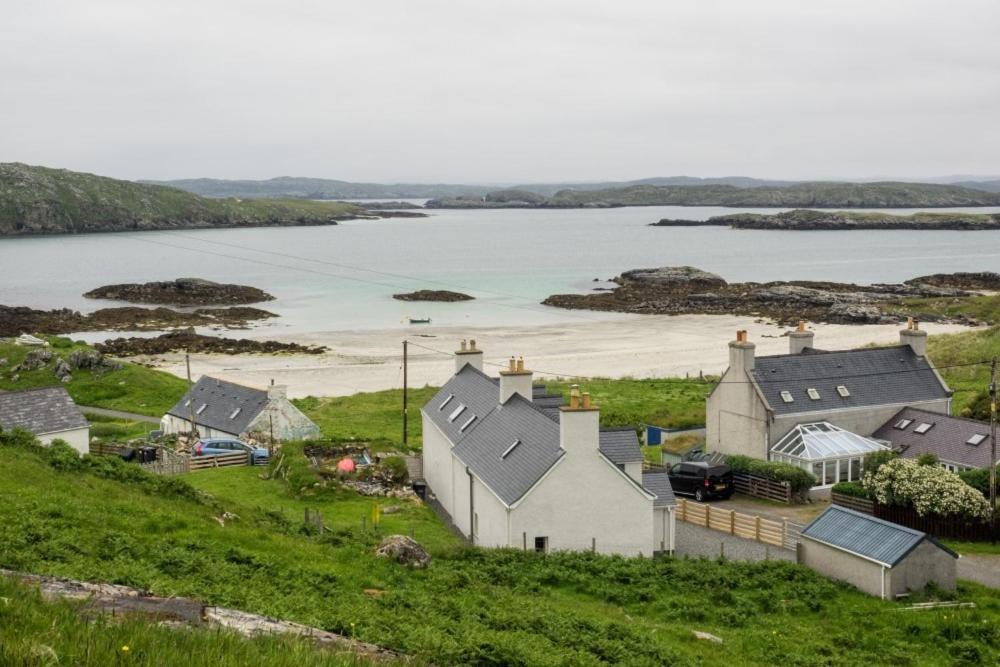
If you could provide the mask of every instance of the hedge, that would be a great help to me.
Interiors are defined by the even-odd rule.
[[[778,482],[788,482],[793,493],[797,493],[808,490],[817,484],[816,478],[808,472],[796,466],[787,463],[766,461],[742,455],[732,455],[727,457],[726,461],[733,472],[748,474]]]
[[[871,495],[860,482],[842,482],[835,484],[832,488],[833,492],[853,497],[865,499],[870,499]]]

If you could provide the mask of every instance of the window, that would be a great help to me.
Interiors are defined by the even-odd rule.
[[[914,428],[914,432],[920,434],[924,434],[928,432],[933,426],[933,424],[924,422],[919,424]]]
[[[230,414],[229,419],[235,419],[241,412],[242,408],[238,407]]]
[[[807,394],[811,400],[820,400],[820,395],[818,391],[814,388],[807,388]]]
[[[795,401],[790,391],[781,391],[780,394],[782,400],[786,403],[791,403]]]
[[[207,407],[207,403],[201,406],[196,410],[196,414],[201,414]]]
[[[522,442],[518,439],[513,440],[515,441],[500,455],[501,460],[506,459],[507,456],[511,454],[514,450]]]
[[[191,404],[193,399],[189,399],[185,402],[184,406],[186,407],[190,407]]]
[[[973,434],[966,442],[966,444],[976,446],[983,442],[988,436],[984,434]]]
[[[913,423],[913,419],[902,419],[894,424],[893,428],[900,430],[905,430],[909,425]]]
[[[835,388],[837,392],[841,397],[846,398],[850,396],[850,393],[848,389],[845,385],[839,385]]]
[[[453,422],[464,412],[465,408],[464,404],[461,404],[449,415],[448,420],[449,422]]]
[[[444,409],[451,401],[454,397],[454,394],[450,394],[439,406],[438,410],[440,411]]]
[[[860,481],[861,477],[861,470],[862,458],[851,458],[850,461],[850,472],[851,476],[850,481]]]
[[[840,459],[838,462],[839,466],[838,481],[841,482],[846,482],[850,481],[849,474],[850,476],[850,463],[848,459]]]
[[[468,420],[464,422],[460,428],[460,431],[463,432],[477,419],[477,415],[472,415]]]
[[[535,551],[539,553],[547,553],[548,549],[548,537],[535,537],[534,542]]]

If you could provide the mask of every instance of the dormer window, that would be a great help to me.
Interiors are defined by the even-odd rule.
[[[976,446],[982,443],[988,436],[985,434],[973,434],[966,442],[966,444]]]
[[[785,390],[780,392],[781,399],[786,403],[793,403],[794,399],[790,391]]]
[[[850,396],[850,393],[848,389],[845,385],[839,385],[835,388],[837,392],[841,397],[846,398]]]
[[[933,426],[933,424],[924,422],[919,424],[914,428],[914,432],[920,434],[924,434],[928,432]]]
[[[450,394],[439,406],[439,411],[441,411],[451,402],[454,397],[454,394]]]
[[[460,427],[460,431],[463,432],[477,419],[477,415],[473,415]]]
[[[449,422],[453,422],[465,411],[466,407],[464,404],[459,404],[457,408],[449,415],[448,420]]]
[[[811,400],[820,400],[820,395],[817,389],[813,388],[807,388],[807,394]]]
[[[500,458],[503,460],[507,458],[521,442],[519,439],[515,439],[513,443],[501,454]]]
[[[910,426],[914,421],[911,419],[901,419],[894,424],[893,428],[900,430],[904,430]]]

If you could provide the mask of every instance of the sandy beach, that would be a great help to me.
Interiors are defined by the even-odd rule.
[[[265,387],[271,380],[288,386],[290,396],[335,396],[402,387],[402,340],[409,339],[409,386],[440,385],[454,370],[453,353],[462,338],[474,338],[484,351],[487,370],[494,374],[510,356],[523,356],[527,366],[536,372],[536,377],[676,377],[718,374],[728,365],[728,344],[737,329],[746,329],[760,356],[787,352],[787,329],[741,317],[704,315],[658,316],[636,315],[610,321],[582,321],[571,324],[497,328],[459,328],[411,327],[406,329],[306,333],[287,339],[301,343],[326,345],[331,351],[321,355],[191,355],[193,378],[206,374],[251,386]],[[810,326],[816,331],[816,348],[835,350],[874,344],[890,344],[898,341],[898,325],[844,325],[818,324]],[[183,378],[186,370],[182,353],[139,359]],[[932,334],[966,330],[961,325],[927,324],[921,326]]]

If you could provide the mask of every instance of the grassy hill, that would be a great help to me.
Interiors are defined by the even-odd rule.
[[[481,196],[491,189],[487,186],[442,184],[387,184],[351,182],[331,179],[300,177],[278,177],[264,180],[238,180],[203,178],[160,181],[148,180],[139,182],[167,186],[208,197],[337,199],[385,199],[466,196]]]
[[[277,225],[328,224],[357,215],[362,211],[351,204],[294,200],[272,200],[250,201],[207,199],[175,188],[137,183],[82,173],[15,163],[1,163],[0,168],[0,235],[44,234]]]
[[[441,664],[497,665],[898,664],[994,663],[1000,656],[1000,600],[989,590],[963,582],[956,598],[977,603],[975,608],[900,614],[897,603],[879,601],[785,561],[748,564],[701,560],[625,559],[585,554],[540,554],[463,549],[426,508],[395,499],[362,498],[344,491],[327,491],[302,500],[290,496],[282,482],[261,480],[253,468],[220,469],[166,482],[111,459],[72,467],[67,459],[10,441],[0,445],[0,567],[143,587],[161,595],[179,595],[315,625]],[[411,530],[434,556],[429,569],[415,571],[371,556],[381,534]],[[0,627],[12,644],[38,640],[39,621]],[[373,502],[402,505],[401,511],[385,515],[380,532],[361,525]],[[320,510],[332,531],[320,537],[303,528],[302,512],[305,506]],[[723,644],[695,640],[693,629],[721,636]],[[106,633],[94,639],[49,640],[67,643],[93,641],[107,653]],[[215,518],[225,510],[241,517],[221,525]],[[135,626],[124,626],[120,636],[134,641]],[[220,636],[212,654],[218,654],[231,638]],[[208,498],[193,491],[188,482],[213,495]],[[187,648],[203,636],[182,639]]]

